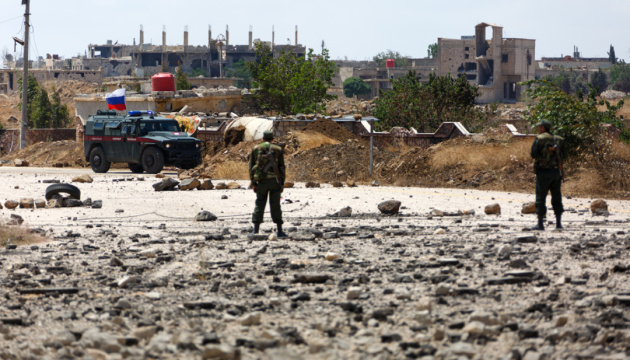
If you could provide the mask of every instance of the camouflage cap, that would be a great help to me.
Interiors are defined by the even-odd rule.
[[[536,126],[541,126],[545,127],[548,131],[551,130],[552,126],[552,123],[548,120],[544,119],[546,120],[542,120],[537,123]]]
[[[274,138],[274,132],[270,130],[268,130],[263,133],[263,139],[268,140],[270,140]]]

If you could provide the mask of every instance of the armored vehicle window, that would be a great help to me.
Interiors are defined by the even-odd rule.
[[[127,125],[123,127],[123,134],[135,134],[135,125]]]
[[[119,121],[116,121],[108,123],[106,127],[109,129],[115,129],[119,127],[120,126],[120,122]]]
[[[96,130],[103,130],[104,128],[104,123],[100,122],[98,122],[93,124],[93,129]]]
[[[163,122],[162,121],[161,126],[162,131],[177,132],[179,132],[180,131],[179,126],[177,122]]]

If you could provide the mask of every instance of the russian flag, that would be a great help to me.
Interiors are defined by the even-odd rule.
[[[106,100],[108,105],[108,109],[112,109],[120,111],[126,110],[126,88],[120,88],[110,93],[106,93]]]

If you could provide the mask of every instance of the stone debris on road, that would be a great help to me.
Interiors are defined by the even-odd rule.
[[[4,202],[3,216],[16,225],[43,232],[49,240],[34,244],[10,243],[0,250],[0,291],[4,301],[0,307],[0,358],[73,358],[344,359],[627,359],[629,342],[630,270],[625,255],[630,247],[626,202],[610,200],[605,208],[609,217],[596,217],[587,199],[567,199],[564,231],[522,232],[536,220],[524,206],[533,194],[488,194],[481,192],[362,186],[340,190],[330,186],[309,189],[302,182],[284,191],[295,202],[283,204],[285,230],[291,238],[278,239],[271,221],[262,224],[260,234],[250,236],[254,195],[249,191],[230,191],[229,200],[216,203],[225,193],[214,191],[194,192],[195,179],[164,178],[151,186],[134,177],[131,181],[112,181],[113,175],[97,175],[92,182],[81,183],[82,191],[98,197],[107,194],[107,202],[74,199],[82,206],[42,210],[33,197],[50,182],[38,182],[34,176],[19,175],[20,189],[0,189],[0,196],[19,198]],[[400,200],[387,200],[393,192],[406,198],[404,208]],[[235,181],[231,187],[245,189],[247,183]],[[486,205],[492,201],[499,211],[488,211]],[[510,195],[514,200],[494,200]],[[178,187],[183,191],[162,191]]]

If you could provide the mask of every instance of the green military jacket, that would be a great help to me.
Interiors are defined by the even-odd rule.
[[[286,177],[286,172],[283,153],[283,149],[279,146],[266,141],[254,147],[251,154],[249,164],[249,169],[250,179],[253,185],[256,185],[258,181],[266,179],[275,179],[276,177],[273,167],[269,159],[269,155],[272,155],[277,165],[280,184],[283,185]]]
[[[544,132],[546,133],[539,134],[532,144],[531,151],[531,157],[535,159],[534,168],[536,172],[542,169],[551,169],[559,167],[557,152],[558,152],[559,158],[563,161],[566,157],[566,153],[564,145],[564,138],[559,136],[550,134],[549,132]]]

